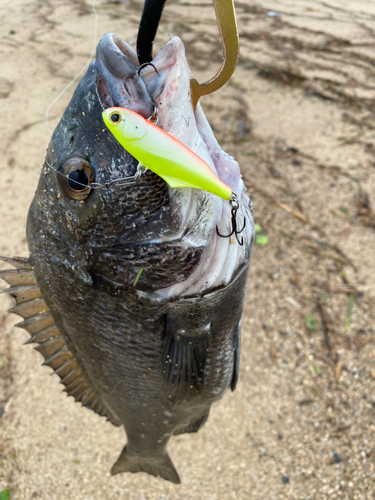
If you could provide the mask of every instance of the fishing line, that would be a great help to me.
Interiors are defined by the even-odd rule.
[[[94,13],[95,17],[94,28],[94,39],[92,51],[90,57],[88,61],[82,69],[75,77],[62,91],[52,102],[47,109],[46,114],[46,124],[47,128],[51,133],[53,132],[49,126],[48,119],[49,112],[52,107],[60,98],[73,83],[79,78],[89,65],[94,56],[96,48],[97,33],[98,15],[95,6],[96,0],[93,0],[91,8]]]

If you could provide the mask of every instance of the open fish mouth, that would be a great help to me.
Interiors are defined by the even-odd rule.
[[[241,225],[246,218],[247,224],[243,234],[244,242],[243,246],[238,245],[235,238],[222,238],[217,234],[216,227],[224,236],[230,232],[230,208],[229,203],[209,193],[192,189],[169,189],[170,203],[174,206],[180,222],[179,230],[168,238],[172,240],[186,239],[191,246],[206,247],[198,265],[187,279],[155,292],[167,299],[183,296],[197,296],[226,285],[231,281],[242,266],[247,265],[251,255],[254,236],[253,219],[248,197],[244,193],[244,187],[237,162],[222,150],[216,140],[200,105],[194,112],[190,97],[190,80],[192,75],[185,56],[184,45],[178,37],[173,37],[150,63],[139,66],[136,52],[115,33],[107,33],[98,44],[96,64],[100,77],[98,84],[98,92],[104,107],[119,106],[129,108],[148,119],[158,109],[158,125],[163,129],[182,142],[206,161],[221,180],[231,187],[240,201],[239,220]],[[152,241],[159,240],[156,233]],[[186,227],[190,228],[187,234]]]
[[[102,37],[97,48],[96,61],[96,65],[100,75],[100,79],[98,83],[98,91],[104,107],[120,106],[128,108],[133,110],[148,119],[153,113],[155,105],[153,100],[148,92],[145,84],[142,78],[137,56],[136,52],[119,36],[113,33],[108,33]]]

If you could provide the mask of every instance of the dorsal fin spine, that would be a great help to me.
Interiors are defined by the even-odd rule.
[[[0,293],[9,292],[16,300],[16,305],[8,311],[17,314],[25,319],[15,326],[28,330],[30,337],[24,344],[36,343],[35,349],[39,351],[45,359],[43,365],[50,366],[53,370],[52,374],[56,373],[61,379],[66,391],[70,395],[100,415],[105,417],[114,425],[118,426],[122,424],[118,419],[103,403],[97,391],[91,387],[72,352],[67,347],[65,338],[55,323],[53,316],[44,300],[33,271],[33,267],[28,259],[21,257],[9,258],[0,256],[0,259],[17,269],[0,270],[0,278],[8,282],[11,286],[6,289],[1,289]],[[77,379],[82,379],[78,385]]]

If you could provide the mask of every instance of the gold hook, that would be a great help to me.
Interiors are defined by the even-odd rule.
[[[239,53],[239,41],[234,4],[233,0],[213,0],[217,20],[222,40],[224,56],[222,66],[216,76],[201,85],[195,78],[190,79],[191,93],[191,98],[193,110],[195,110],[200,97],[206,95],[215,91],[222,87],[229,79],[232,75],[236,67]]]

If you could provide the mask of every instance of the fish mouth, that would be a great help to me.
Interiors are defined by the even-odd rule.
[[[158,98],[165,88],[165,86],[169,86],[168,98],[176,94],[177,79],[170,79],[170,71],[172,67],[179,66],[179,60],[184,57],[184,45],[178,37],[173,37],[158,54],[152,62],[140,65],[135,50],[118,35],[114,33],[107,33],[101,39],[97,48],[95,64],[100,76],[98,82],[98,93],[104,108],[119,106],[131,109],[146,118],[152,116],[158,103]],[[189,78],[189,82],[191,74],[189,69]]]
[[[137,55],[133,48],[115,33],[107,33],[100,41],[97,48],[95,64],[98,70],[100,77],[98,83],[98,92],[104,108],[116,106],[124,107],[133,110],[145,118],[152,116],[155,108],[155,104],[153,99],[150,95],[142,78],[141,72],[144,66],[139,66]]]
[[[209,164],[212,169],[224,183],[231,187],[240,201],[240,209],[238,215],[241,228],[246,217],[248,222],[243,233],[244,245],[240,246],[231,238],[222,238],[217,234],[216,227],[222,235],[230,232],[231,211],[228,202],[204,191],[192,189],[169,189],[169,210],[174,221],[174,230],[167,235],[163,229],[159,235],[158,230],[144,240],[142,231],[137,232],[138,243],[151,241],[155,244],[159,242],[174,241],[178,245],[186,245],[204,248],[199,264],[186,279],[155,291],[156,295],[169,299],[180,297],[202,296],[212,290],[230,283],[237,271],[250,257],[254,238],[253,217],[249,210],[249,201],[244,192],[244,188],[237,162],[223,151],[217,142],[200,105],[194,111],[191,103],[190,82],[192,75],[186,59],[184,45],[178,37],[173,37],[149,64],[139,66],[136,52],[116,34],[110,32],[102,38],[98,45],[96,63],[99,74],[98,91],[103,107],[118,106],[128,108],[140,114],[145,118],[152,116],[157,106],[158,112],[159,126],[188,147]]]

